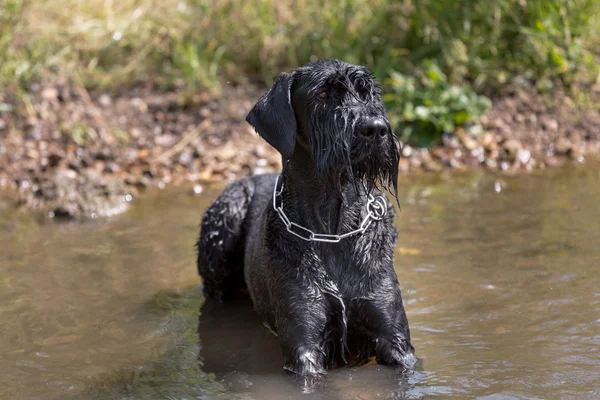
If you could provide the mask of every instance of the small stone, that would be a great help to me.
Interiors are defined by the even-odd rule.
[[[209,181],[212,179],[213,175],[213,170],[210,168],[206,168],[206,169],[200,172],[198,176],[198,179],[201,181]]]
[[[261,144],[260,144],[255,147],[255,155],[262,158],[267,156],[267,151],[265,146]]]
[[[531,125],[533,126],[537,125],[538,121],[536,114],[532,113],[526,117],[526,121]]]
[[[207,107],[202,107],[199,114],[204,118],[208,118],[210,117],[212,113],[210,109]]]
[[[132,128],[130,131],[130,135],[134,138],[137,138],[141,136],[142,135],[142,131],[140,129],[136,128]]]
[[[478,124],[474,124],[468,127],[468,132],[470,135],[477,136],[481,135],[483,133],[483,129],[482,125]]]
[[[461,162],[457,159],[455,158],[451,158],[448,163],[451,168],[457,169],[462,167],[462,166]]]
[[[470,154],[473,158],[477,159],[479,163],[482,163],[485,159],[485,152],[483,148],[484,147],[479,146],[472,150],[471,150]]]
[[[470,136],[466,135],[465,134],[462,138],[461,136],[461,141],[463,145],[466,149],[471,150],[475,149],[478,145],[477,141]]]
[[[93,165],[94,169],[98,172],[103,172],[105,168],[106,165],[104,161],[98,160],[96,160]]]
[[[551,118],[544,118],[540,121],[545,130],[550,131],[557,131],[558,129],[558,123],[555,119]]]
[[[485,133],[481,138],[480,142],[484,149],[488,150],[492,150],[497,148],[497,143],[493,135],[489,133]]]
[[[530,151],[528,150],[522,149],[518,151],[517,156],[517,160],[523,164],[525,164],[524,165],[528,163],[531,157]]]
[[[144,113],[148,111],[148,105],[140,98],[133,98],[130,102],[131,106],[137,108],[139,111]]]
[[[183,151],[180,155],[178,160],[181,165],[188,166],[190,165],[193,159],[192,153],[188,151]]]
[[[35,149],[31,148],[26,150],[26,156],[32,159],[38,159],[40,155],[39,151],[38,151]]]
[[[562,155],[566,154],[570,151],[572,147],[572,143],[568,139],[564,137],[560,137],[556,142],[554,145],[554,149],[556,154]]]
[[[461,127],[459,129],[456,136],[448,134],[444,134],[442,137],[442,141],[445,147],[454,148],[458,148],[460,144],[458,139],[457,136],[461,137],[461,141],[465,135],[464,131]]]
[[[119,165],[115,162],[108,162],[105,167],[103,172],[106,173],[114,174],[119,172],[121,169]]]
[[[49,101],[56,101],[58,97],[59,91],[55,88],[46,88],[42,90],[41,95],[44,100]]]
[[[235,157],[237,153],[236,149],[232,146],[231,145],[227,145],[214,152],[215,157],[219,160],[222,161],[227,161]]]
[[[73,179],[77,178],[78,175],[77,172],[71,169],[63,169],[57,172],[57,175],[62,176],[63,176],[69,179]]]
[[[162,134],[164,135],[157,136],[154,140],[155,144],[165,147],[170,147],[175,141],[175,136],[171,134]]]
[[[443,162],[447,162],[449,158],[447,154],[445,149],[442,147],[437,147],[431,150],[431,155],[437,159],[438,159]],[[431,158],[427,157],[425,158],[429,159]]]
[[[522,147],[521,143],[517,140],[515,139],[510,139],[503,143],[503,147],[512,157],[516,157],[519,151]]]
[[[268,171],[267,169],[260,167],[255,167],[253,171],[253,175],[259,175],[267,173]]]
[[[485,161],[485,165],[489,168],[492,169],[496,169],[497,167],[497,162],[496,160],[491,158],[487,158]]]
[[[256,166],[260,167],[264,167],[268,165],[268,160],[264,158],[261,158],[256,161]]]
[[[104,94],[99,97],[98,101],[101,106],[107,108],[105,107],[109,107],[112,103],[112,100],[110,96],[106,94]]]
[[[149,150],[147,148],[143,148],[143,149],[138,150],[137,155],[137,159],[138,159],[142,160],[147,158],[149,154]]]

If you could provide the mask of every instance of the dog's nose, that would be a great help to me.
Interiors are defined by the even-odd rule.
[[[379,118],[373,118],[365,121],[361,124],[359,130],[360,134],[366,138],[369,138],[374,140],[378,140],[383,137],[387,135],[389,131],[386,123],[383,119]]]

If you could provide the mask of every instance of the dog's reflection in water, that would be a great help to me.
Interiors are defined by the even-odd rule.
[[[377,365],[371,365],[330,370],[326,379],[316,387],[305,386],[291,375],[284,372],[282,366],[283,357],[278,338],[261,322],[258,316],[253,310],[251,301],[248,296],[239,295],[233,300],[225,304],[208,301],[201,307],[198,328],[201,349],[199,360],[205,372],[214,373],[216,377],[231,393],[233,398],[274,400],[285,399],[374,399],[378,398],[393,399],[402,399],[407,397],[410,387],[407,377],[393,368]]]

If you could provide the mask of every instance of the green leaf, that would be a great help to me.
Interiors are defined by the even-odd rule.
[[[459,126],[464,124],[469,121],[471,116],[470,116],[469,112],[463,110],[454,114],[454,124]]]

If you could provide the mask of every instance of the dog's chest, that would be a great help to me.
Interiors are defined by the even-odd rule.
[[[329,244],[323,244],[319,246],[315,250],[328,279],[337,287],[342,297],[346,298],[364,294],[370,290],[371,284],[371,277],[373,269],[379,267],[373,263],[370,265],[371,257],[356,251],[356,243],[349,245],[336,246],[334,247]]]

